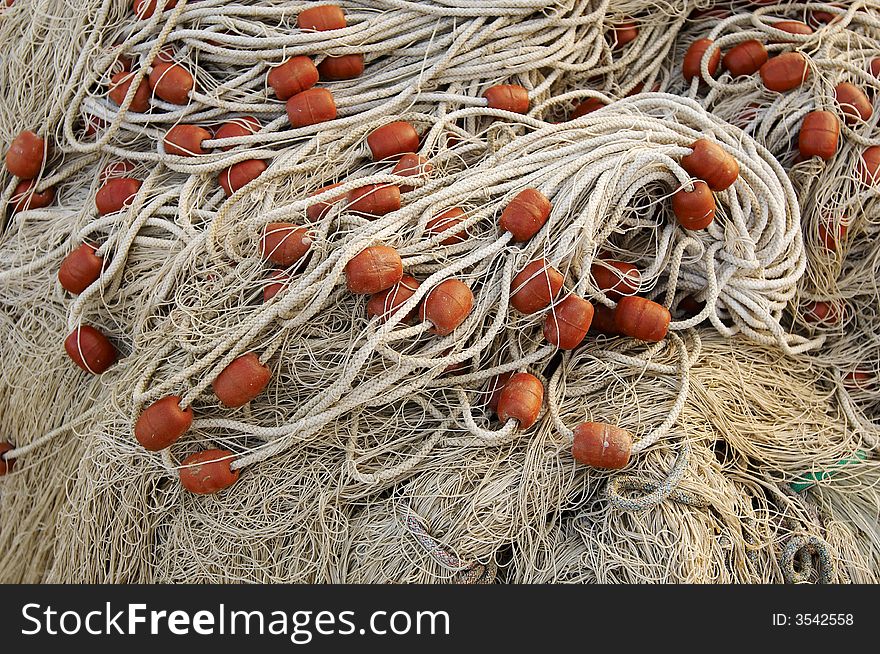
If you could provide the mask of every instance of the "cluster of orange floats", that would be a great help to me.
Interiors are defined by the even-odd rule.
[[[781,53],[771,58],[763,44],[754,38],[739,43],[722,56],[721,49],[716,49],[707,62],[708,73],[713,77],[722,65],[733,77],[748,76],[757,72],[767,90],[783,93],[801,86],[810,76],[810,68],[805,54],[795,51]],[[802,123],[798,140],[799,153],[802,159],[817,157],[828,161],[838,150],[840,121],[834,113],[824,110],[817,110],[807,114]],[[834,96],[846,123],[850,125],[869,120],[873,113],[872,103],[864,91],[853,83],[841,82],[834,88]],[[714,42],[704,37],[693,42],[685,55],[682,73],[687,80],[699,78],[701,61]],[[859,177],[866,184],[871,185],[880,181],[880,146],[870,146],[863,151],[859,165]],[[788,33],[804,35],[813,34],[813,29],[804,22],[787,20],[773,23],[772,27]],[[835,20],[829,12],[813,12],[817,23],[825,23]],[[869,64],[870,74],[880,78],[880,59],[873,59]]]
[[[544,258],[528,263],[511,282],[510,304],[523,315],[547,311],[542,332],[547,341],[565,351],[577,347],[591,330],[657,343],[667,335],[671,317],[667,308],[635,294],[640,286],[640,273],[632,264],[603,258],[590,268],[597,288],[618,304],[614,310],[571,293],[557,302],[565,277]],[[336,107],[330,90],[316,87],[317,81],[353,79],[365,70],[362,54],[326,58],[317,66],[306,56],[293,57],[270,71],[266,80],[279,100],[285,101],[290,124],[297,128],[335,119]],[[740,174],[736,160],[715,143],[700,138],[680,164],[695,180],[692,191],[679,190],[672,196],[672,211],[685,229],[703,229],[713,221],[717,209],[713,193],[728,188]],[[393,248],[380,244],[366,248],[346,263],[346,286],[354,294],[371,295],[365,307],[368,315],[384,321],[415,294],[421,282],[404,272],[402,259]],[[738,44],[723,57],[723,64],[734,76],[759,72],[767,88],[781,92],[799,86],[810,72],[801,53],[784,53],[770,59],[762,43],[754,40]],[[509,372],[492,379],[488,406],[503,423],[514,418],[524,430],[536,423],[545,397],[542,381],[528,372]],[[7,169],[21,179],[13,197],[14,210],[48,206],[54,200],[54,189],[32,192],[48,152],[46,141],[28,130],[15,139],[6,156]],[[266,303],[283,289],[291,268],[308,253],[312,241],[306,228],[290,223],[267,224],[260,243],[261,256],[276,266],[262,292]],[[623,468],[629,460],[633,439],[627,431],[605,423],[584,422],[574,429],[573,457],[580,462],[598,468]],[[431,173],[431,164],[417,153],[421,137],[411,124],[399,120],[370,133],[366,142],[374,161],[397,160],[391,173],[407,177]],[[161,451],[176,442],[193,424],[193,407],[182,408],[180,396],[165,396],[143,410],[134,427],[135,438],[148,451]],[[463,323],[474,307],[474,293],[463,281],[453,278],[442,281],[427,294],[418,308],[418,319],[431,323],[431,333],[445,337]],[[247,404],[265,390],[272,373],[253,352],[234,358],[216,377],[211,387],[223,406],[234,408]],[[149,75],[134,92],[131,110],[146,112],[151,93],[170,104],[186,104],[195,85],[192,75],[166,50],[159,54]],[[218,492],[236,482],[240,472],[229,467],[236,456],[231,451],[212,449],[195,453],[183,460],[179,480],[190,491],[201,494]],[[247,116],[227,121],[213,133],[202,126],[182,124],[172,127],[163,138],[166,153],[182,156],[202,155],[204,140],[240,137],[259,132],[261,124],[255,117]],[[552,211],[551,201],[535,188],[527,188],[514,197],[501,213],[500,226],[516,242],[526,242],[541,230]],[[116,361],[118,351],[98,329],[83,325],[65,339],[67,355],[83,370],[100,375]],[[105,264],[94,245],[85,242],[66,257],[57,273],[62,288],[79,295],[99,278]],[[95,197],[100,216],[128,208],[142,182],[127,176],[135,167],[118,161],[101,173],[105,181]],[[828,158],[836,152],[839,127],[833,113],[817,111],[806,116],[800,138],[801,155]],[[345,196],[349,210],[377,218],[401,207],[401,195],[414,187],[379,184],[354,189]],[[528,91],[519,85],[499,85],[485,90],[488,107],[518,113],[529,111]],[[341,29],[348,24],[340,7],[327,5],[300,12],[297,23],[301,29],[317,31]],[[223,170],[217,179],[228,196],[255,179],[268,167],[263,160],[246,160]],[[455,207],[431,219],[426,226],[429,233],[443,236],[441,246],[464,242],[463,210]],[[836,93],[848,122],[870,118],[872,107],[863,92],[852,84],[840,84]],[[121,106],[135,77],[130,61],[120,60],[121,70],[112,76],[109,98]],[[712,42],[701,38],[686,53],[683,71],[687,80],[699,75],[700,61]],[[863,153],[863,177],[872,181],[880,168],[880,146]],[[625,46],[639,34],[635,23],[615,28],[616,49]],[[809,310],[817,322],[833,319],[834,306],[816,302]],[[340,197],[310,205],[306,217],[317,221]],[[148,18],[155,10],[155,0],[135,0],[134,7],[139,18]],[[574,109],[572,119],[600,108],[603,103],[591,98]],[[808,25],[787,20],[774,26],[798,34]],[[709,74],[716,74],[722,55],[717,50],[708,63]],[[13,468],[14,461],[0,458],[0,476]],[[9,443],[0,443],[0,455],[14,448]],[[313,197],[339,185],[334,184],[312,192]]]
[[[384,322],[415,294],[421,282],[404,272],[403,260],[395,249],[381,243],[366,248],[347,262],[344,272],[349,292],[370,296],[366,304],[367,314]],[[593,268],[598,285],[619,303],[612,317],[614,326],[607,331],[655,342],[665,337],[670,320],[668,309],[647,299],[627,294],[637,291],[640,276],[635,268],[622,262],[604,261]],[[470,314],[474,305],[474,291],[461,279],[449,278],[434,287],[411,314],[402,318],[406,323],[416,316],[431,324],[431,333],[442,336],[452,333]],[[538,377],[522,372],[494,379],[493,397],[489,404],[503,423],[512,418],[524,429],[535,424],[543,402],[544,388]],[[167,396],[146,407],[135,424],[135,437],[148,451],[162,450],[177,441],[191,426],[193,419],[192,407],[181,408],[179,396]],[[264,390],[272,374],[253,352],[234,359],[215,379],[212,389],[223,405],[230,407],[243,406]],[[547,310],[562,290],[564,277],[543,259],[529,263],[511,282],[511,306],[525,314]],[[547,314],[544,331],[548,341],[564,349],[574,348],[582,341],[591,325],[594,307],[586,300],[571,294]],[[544,226],[552,209],[550,201],[536,189],[521,191],[503,210],[499,225],[519,243],[530,239]],[[307,254],[312,241],[307,228],[290,223],[267,224],[259,245],[262,257],[272,264],[288,268],[296,266]],[[583,425],[576,430],[578,455],[583,462],[602,467],[626,465],[629,449],[623,446],[622,430],[597,423],[593,430]],[[233,453],[216,450],[199,453],[183,461],[181,480],[192,492],[214,492],[236,481],[229,468]],[[381,128],[367,139],[375,158],[388,159],[398,157],[396,168],[403,162],[412,169],[424,170],[429,164],[411,152],[398,151],[418,143],[414,128],[404,122]],[[455,208],[432,219],[435,235],[449,234],[441,242],[449,243],[465,238],[460,227],[463,211]],[[266,302],[282,291],[287,272],[276,268],[263,292]],[[613,439],[616,455],[608,447],[584,442],[588,438]],[[326,203],[317,202],[308,209],[313,217],[328,209]],[[394,204],[399,207],[399,188],[389,185],[396,190]],[[206,474],[212,480],[210,484],[203,483]]]
[[[801,86],[810,76],[810,68],[806,57],[801,52],[784,52],[771,58],[764,44],[754,38],[739,43],[722,56],[721,49],[716,49],[707,61],[707,71],[713,77],[722,65],[733,77],[748,76],[757,72],[767,90],[783,93]],[[798,162],[815,157],[827,161],[834,157],[839,148],[840,118],[834,112],[818,109],[808,113],[803,119],[798,135]],[[841,82],[834,87],[834,97],[844,123],[850,126],[869,120],[873,114],[873,105],[864,90],[849,82]],[[832,325],[839,323],[843,316],[843,307],[832,302],[810,301],[801,308],[804,321],[815,324]],[[880,184],[880,146],[869,146],[862,153],[857,166],[857,178],[867,186]],[[699,79],[701,62],[713,43],[711,39],[702,38],[693,42],[685,55],[682,70],[686,80]],[[847,233],[846,217],[837,224],[820,224],[818,228],[819,240],[825,249],[835,252]],[[791,34],[809,35],[814,33],[812,26],[800,21],[784,20],[772,23],[772,27]],[[838,18],[830,12],[811,11],[811,22],[817,27],[834,22]],[[874,58],[868,65],[870,73],[880,79],[880,58]]]

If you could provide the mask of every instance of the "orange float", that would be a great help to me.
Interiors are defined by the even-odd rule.
[[[212,135],[209,131],[199,126],[188,124],[180,124],[173,127],[168,131],[163,139],[166,153],[168,154],[188,157],[206,154],[201,145],[203,141],[210,139]]]
[[[810,71],[806,57],[798,52],[787,52],[770,59],[760,67],[759,73],[766,88],[772,91],[783,92],[794,89],[804,83],[810,75]]]
[[[585,299],[575,295],[569,295],[547,313],[543,329],[544,338],[550,343],[563,350],[573,349],[579,345],[586,336],[592,322],[594,311],[593,305]]]
[[[450,334],[465,320],[472,310],[474,301],[473,291],[463,282],[456,279],[446,279],[428,292],[420,307],[419,313],[421,321],[429,321],[433,325],[431,332],[437,335],[444,336]]]
[[[342,29],[348,25],[343,11],[338,5],[324,5],[304,10],[299,14],[297,22],[299,29],[313,31],[326,31]]]
[[[230,466],[235,455],[228,450],[210,449],[190,455],[182,461],[179,476],[182,485],[188,490],[196,494],[213,494],[231,486],[238,479],[240,474],[239,470],[232,470]]]
[[[294,95],[307,90],[315,86],[319,79],[319,71],[310,58],[306,56],[296,56],[289,59],[280,65],[271,68],[267,75],[267,82],[272,88],[276,96],[280,100],[285,101]]]
[[[503,211],[500,220],[500,228],[511,233],[515,242],[524,242],[533,237],[545,224],[550,214],[552,207],[551,202],[539,190],[532,188],[526,188],[514,197]]]
[[[419,149],[419,136],[416,130],[410,123],[403,121],[395,121],[374,130],[366,139],[374,161],[380,161],[406,153],[412,153]]]
[[[359,294],[374,294],[385,290],[400,282],[403,276],[403,268],[401,258],[395,249],[384,245],[370,246],[352,258],[345,266],[345,271],[348,291]]]
[[[681,158],[681,167],[694,177],[705,181],[712,191],[723,191],[733,184],[739,175],[739,165],[735,158],[724,150],[717,144],[706,139],[699,139],[691,145],[692,153]]]
[[[168,447],[178,440],[192,426],[193,416],[193,411],[191,407],[182,410],[179,405],[181,398],[177,396],[166,396],[153,403],[142,412],[135,424],[134,431],[136,439],[147,451],[159,451]]]
[[[306,228],[290,223],[268,223],[265,228],[260,244],[260,253],[262,257],[279,266],[288,267],[300,260],[308,251],[311,246],[312,241]]]
[[[837,152],[840,128],[839,121],[835,115],[827,111],[813,111],[805,116],[798,136],[798,147],[800,155],[805,158],[818,157],[824,160],[832,158]]]
[[[223,170],[218,176],[218,181],[228,197],[261,175],[267,168],[266,162],[259,160],[246,160],[237,163]]]
[[[497,413],[499,420],[503,423],[512,418],[518,420],[520,429],[529,429],[537,420],[543,403],[544,391],[543,385],[539,379],[530,373],[515,373],[502,388],[498,398]]]
[[[292,96],[287,100],[286,109],[289,121],[294,128],[300,128],[336,119],[337,111],[333,95],[329,90],[322,88],[313,88]]]
[[[608,298],[616,301],[625,295],[633,295],[639,291],[641,279],[640,271],[632,264],[626,262],[602,258],[592,264],[590,271],[597,288],[605,294]]]
[[[50,186],[38,193],[35,189],[37,184],[35,179],[29,180],[21,180],[16,186],[10,199],[13,207],[13,212],[18,212],[27,210],[44,208],[52,204],[55,198],[55,186]]]
[[[682,70],[685,80],[690,81],[696,77],[700,77],[701,71],[701,62],[705,54],[714,43],[712,39],[702,38],[693,42],[688,49],[684,57]],[[721,53],[720,49],[716,49],[711,56],[707,64],[709,75],[714,76],[719,66],[721,59]]]
[[[768,62],[769,56],[767,51],[762,42],[752,39],[740,43],[727,52],[722,59],[722,63],[726,70],[734,77],[750,75],[758,71],[764,63]]]
[[[619,301],[614,314],[615,324],[620,333],[642,341],[657,342],[662,340],[666,337],[671,319],[671,314],[665,307],[645,298],[634,296],[626,296]]]
[[[103,269],[103,259],[95,254],[96,248],[88,243],[82,243],[79,247],[66,256],[59,269],[58,278],[61,285],[64,289],[73,294],[80,294],[98,279]]]
[[[551,304],[562,288],[564,281],[562,274],[554,268],[545,259],[538,259],[527,264],[520,273],[515,276],[511,283],[510,296],[510,304],[521,313],[528,314],[545,309]]]
[[[90,326],[83,326],[73,331],[65,340],[64,346],[68,355],[78,367],[87,372],[94,374],[100,374],[107,370],[116,360],[117,356],[116,349],[101,332]]]
[[[14,138],[6,154],[6,167],[11,174],[24,179],[32,179],[38,176],[42,168],[46,151],[46,141],[31,131],[23,131]]]
[[[409,275],[403,275],[400,281],[390,288],[372,296],[368,302],[366,309],[368,316],[379,317],[381,322],[385,321],[392,315],[407,301],[412,297],[420,286],[420,281]],[[415,309],[403,318],[404,322],[409,320],[415,312]]]
[[[248,353],[235,359],[224,368],[214,380],[212,386],[214,393],[224,406],[232,408],[243,406],[259,395],[266,387],[271,376],[269,368],[262,364],[256,354]]]
[[[620,469],[626,466],[630,459],[633,442],[632,436],[628,431],[607,423],[585,422],[580,424],[573,430],[574,440],[572,447],[572,455],[575,460],[582,464],[601,469]]]
[[[683,228],[690,230],[698,230],[703,229],[713,222],[716,212],[716,203],[713,195],[706,182],[700,180],[693,183],[693,191],[680,189],[672,195],[672,206],[674,214]]]
[[[351,191],[347,194],[348,210],[376,217],[380,217],[401,208],[401,195],[399,186],[387,184],[372,184]]]
[[[108,96],[116,105],[121,106],[128,92],[130,85],[134,81],[135,73],[123,71],[115,74],[111,77],[111,81],[109,89]],[[149,108],[149,101],[151,92],[148,80],[144,77],[138,86],[131,103],[129,109],[137,113],[145,113]]]
[[[529,107],[529,102],[528,91],[523,87],[519,85],[499,85],[488,88],[484,91],[483,96],[487,101],[488,107],[520,114],[527,114]]]
[[[455,232],[450,234],[440,241],[440,245],[446,246],[453,245],[466,241],[466,236],[462,231],[454,229],[463,222],[462,221],[465,216],[465,212],[460,208],[454,207],[432,218],[426,224],[426,231],[432,234],[441,234],[450,231]]]
[[[317,67],[321,79],[328,81],[338,81],[354,79],[362,75],[364,68],[364,56],[361,54],[352,54],[335,57],[326,57]]]

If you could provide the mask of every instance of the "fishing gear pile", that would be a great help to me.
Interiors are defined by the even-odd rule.
[[[701,0],[415,1],[15,0],[0,8],[0,80],[0,138],[5,165],[0,173],[0,417],[0,569],[5,582],[596,583],[875,583],[880,581],[880,245],[880,2],[756,3]]]

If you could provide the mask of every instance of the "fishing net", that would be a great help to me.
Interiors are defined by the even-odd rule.
[[[4,581],[398,583],[838,583],[878,581],[877,445],[880,407],[876,230],[880,218],[871,147],[878,146],[875,60],[880,62],[880,6],[872,2],[778,4],[572,0],[558,3],[372,0],[334,4],[271,1],[17,2],[0,10],[0,41],[16,44],[0,57],[0,132],[13,153],[35,141],[15,138],[24,129],[37,133],[38,165],[30,179],[16,160],[3,173],[0,414],[5,420],[0,525]],[[765,69],[736,77],[712,58],[753,40],[774,59],[798,55],[808,71],[786,92],[771,90]],[[823,110],[840,124],[834,156],[805,156],[803,120]]]

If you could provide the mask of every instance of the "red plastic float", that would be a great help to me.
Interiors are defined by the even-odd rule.
[[[59,269],[58,278],[61,285],[64,289],[73,294],[80,294],[100,277],[103,266],[103,259],[95,254],[96,248],[88,243],[82,243],[79,247],[66,256]]]
[[[772,24],[773,28],[792,34],[801,35],[810,35],[814,33],[813,29],[808,25],[800,21],[788,20],[783,21],[779,21]]]
[[[269,223],[265,228],[260,244],[260,253],[262,257],[279,266],[288,267],[300,260],[309,251],[312,241],[306,228],[290,223]]]
[[[597,303],[594,307],[594,312],[590,327],[590,331],[603,333],[609,335],[618,335],[620,332],[616,325],[614,317],[615,313],[614,309],[612,309],[602,304]]]
[[[392,174],[403,176],[428,176],[433,170],[433,166],[426,158],[414,153],[410,152],[402,155],[397,163],[392,170]],[[403,193],[411,192],[415,187],[407,185],[401,185],[399,190]]]
[[[735,158],[724,150],[717,144],[706,139],[699,139],[691,145],[692,153],[683,157],[680,162],[685,171],[694,177],[704,180],[712,191],[723,191],[733,184],[739,175],[739,165]]]
[[[825,249],[833,252],[837,250],[841,242],[845,239],[848,229],[847,223],[842,221],[836,224],[830,223],[824,223],[819,225],[818,230],[819,239]]]
[[[813,111],[805,116],[799,133],[798,146],[800,155],[805,158],[818,157],[824,160],[828,160],[834,156],[837,150],[839,137],[840,127],[838,119],[833,113],[826,111]]]
[[[487,99],[488,107],[520,114],[527,114],[529,107],[529,102],[528,91],[523,87],[519,85],[497,85],[484,90],[483,97]]]
[[[400,282],[403,276],[403,268],[401,258],[395,249],[384,245],[378,245],[367,248],[354,257],[346,264],[345,269],[348,291],[359,294],[374,294],[387,289]]]
[[[15,448],[9,443],[4,441],[0,443],[0,476],[6,475],[14,469],[15,459],[6,459],[2,457],[8,452]]]
[[[392,315],[407,301],[413,296],[420,285],[420,281],[409,275],[403,275],[400,281],[390,288],[372,296],[366,306],[367,315],[373,317],[379,317],[381,322],[385,321]],[[408,315],[403,318],[404,322],[408,321],[414,314],[417,309],[413,309]]]
[[[491,412],[497,415],[497,407],[501,392],[506,384],[513,375],[514,371],[510,371],[494,376],[490,382],[488,391],[489,395],[487,406]]]
[[[201,145],[202,142],[211,138],[211,133],[207,130],[199,126],[187,124],[180,124],[173,127],[167,132],[163,139],[166,153],[179,156],[194,156],[206,154]]]
[[[787,52],[770,59],[761,66],[759,73],[766,88],[772,91],[783,92],[794,89],[804,83],[810,75],[810,70],[806,57],[798,52]]]
[[[194,89],[194,80],[192,74],[184,67],[171,59],[169,54],[162,52],[153,63],[151,72],[149,76],[149,84],[156,96],[169,103],[177,105],[186,105],[189,100],[189,93]]]
[[[466,241],[466,234],[462,231],[454,229],[461,224],[466,214],[461,208],[454,207],[432,218],[426,224],[426,231],[432,234],[441,234],[450,230],[454,231],[440,241],[440,245],[447,246],[454,245]]]
[[[56,191],[54,186],[50,186],[40,192],[35,192],[36,180],[22,180],[16,186],[10,199],[13,207],[13,212],[18,212],[27,210],[44,208],[52,204],[55,198]]]
[[[182,398],[176,396],[167,396],[158,400],[145,409],[136,421],[134,429],[135,437],[144,448],[150,451],[159,451],[168,447],[178,440],[192,426],[193,416],[193,411],[191,407],[182,410],[179,405]]]
[[[859,164],[860,177],[865,184],[872,185],[876,185],[880,184],[880,146],[871,146],[862,153]]]
[[[603,101],[597,98],[587,98],[576,106],[569,117],[569,120],[573,120],[602,108],[607,105]]]
[[[349,191],[347,196],[348,210],[376,217],[382,216],[401,208],[401,199],[400,188],[394,185],[386,184],[372,184]]]
[[[574,349],[583,341],[590,327],[593,318],[594,310],[593,305],[585,299],[575,295],[570,295],[551,309],[546,318],[543,329],[544,338],[550,343],[564,350]]]
[[[636,22],[626,22],[613,25],[612,32],[614,41],[612,46],[613,50],[620,50],[638,37],[639,30]]]
[[[870,390],[874,385],[874,376],[869,372],[857,370],[855,371],[851,371],[844,374],[842,380],[845,387],[851,390]]]
[[[99,176],[99,180],[102,184],[109,179],[122,177],[126,177],[135,170],[135,165],[128,161],[122,160],[109,163],[102,170]]]
[[[133,9],[136,16],[140,19],[146,19],[152,17],[156,9],[159,0],[134,0],[133,5]],[[174,8],[177,4],[177,0],[168,0],[165,5],[164,11],[168,11]]]
[[[312,88],[319,80],[319,71],[310,58],[306,56],[294,56],[278,66],[271,68],[267,75],[267,81],[274,91],[276,97],[284,102],[294,95]]]
[[[840,15],[831,12],[816,10],[810,12],[810,19],[812,24],[817,27],[821,27],[823,25],[828,25],[840,20]],[[832,6],[838,6],[840,5],[834,4]]]
[[[683,228],[690,230],[698,230],[703,229],[713,222],[716,212],[716,202],[712,192],[704,181],[699,180],[693,183],[693,191],[680,189],[672,195],[672,206],[674,214]]]
[[[317,67],[321,79],[328,81],[337,81],[354,79],[362,75],[364,68],[364,56],[361,54],[352,54],[335,57],[326,57]]]
[[[116,360],[117,356],[116,349],[101,332],[90,326],[83,326],[73,331],[65,340],[64,346],[68,355],[82,370],[94,374],[100,374],[107,370]]]
[[[135,73],[124,71],[114,74],[111,79],[108,96],[116,105],[121,106],[128,92],[130,85],[134,81]],[[149,101],[151,93],[148,81],[145,77],[140,83],[129,106],[129,110],[138,113],[145,113],[149,108]]]
[[[759,41],[752,39],[740,43],[734,47],[723,56],[722,63],[726,70],[734,77],[750,75],[758,71],[764,63],[768,61],[769,57],[768,53],[764,45]]]
[[[690,81],[696,77],[700,77],[701,71],[700,65],[703,57],[715,41],[703,37],[693,42],[688,49],[684,57],[682,70],[685,80]],[[720,49],[715,49],[707,64],[709,75],[714,76],[719,66],[721,59],[721,53]]]
[[[705,302],[699,301],[692,295],[687,295],[682,297],[678,304],[678,310],[684,315],[688,317],[694,317],[700,313],[705,308]]]
[[[572,447],[572,455],[575,460],[582,464],[601,469],[620,469],[626,466],[630,459],[633,441],[631,434],[625,430],[607,423],[585,422],[574,428],[574,441]]]
[[[232,408],[243,406],[259,395],[266,387],[271,376],[269,368],[262,364],[256,354],[248,353],[235,359],[223,369],[214,380],[212,386],[214,393],[224,406]]]
[[[514,242],[523,242],[528,240],[538,233],[549,217],[552,207],[550,200],[535,188],[526,188],[514,197],[502,212],[500,220],[500,227],[512,234]]]
[[[529,429],[537,420],[543,403],[544,393],[543,385],[539,379],[530,373],[516,373],[506,383],[499,394],[497,408],[497,415],[502,424],[512,418],[518,420],[520,429]]]
[[[615,324],[620,333],[642,341],[657,342],[662,340],[666,337],[671,319],[671,314],[665,307],[645,298],[634,296],[626,296],[619,301],[614,314]]]
[[[179,476],[182,485],[188,490],[196,494],[213,494],[231,486],[238,479],[240,474],[239,470],[232,470],[230,466],[235,455],[228,450],[212,449],[196,453],[187,457],[182,461]]]
[[[327,31],[345,28],[347,23],[343,10],[338,5],[323,5],[302,11],[298,16],[298,27],[303,30],[320,31]]]
[[[281,292],[286,284],[290,279],[289,275],[286,271],[280,270],[275,270],[270,274],[269,282],[264,286],[262,295],[264,304],[268,302],[280,292]]]
[[[405,153],[415,152],[419,145],[419,136],[416,130],[410,123],[403,121],[395,121],[374,130],[367,138],[367,144],[371,152],[373,161],[384,160]]]
[[[873,105],[863,90],[851,83],[840,83],[835,88],[835,98],[845,116],[845,120],[848,125],[852,125],[860,121],[868,121],[873,114]]]
[[[805,321],[811,323],[821,323],[830,325],[837,324],[841,318],[841,310],[840,306],[834,303],[822,301],[807,302],[803,307],[802,314]]]
[[[336,119],[337,112],[333,95],[329,90],[322,88],[313,88],[297,94],[287,100],[286,109],[289,121],[294,128],[300,128]]]
[[[324,217],[331,207],[335,203],[345,198],[344,194],[331,199],[313,204],[308,207],[306,211],[307,217],[310,221],[317,221]],[[333,188],[341,185],[338,183],[322,187],[311,193],[309,197],[313,197]]]
[[[420,306],[419,314],[422,321],[428,321],[433,324],[432,333],[442,336],[448,335],[465,320],[473,308],[474,298],[472,291],[464,282],[456,279],[446,279],[428,292]]]
[[[127,208],[140,189],[141,185],[141,181],[136,179],[125,177],[108,179],[97,192],[95,201],[97,210],[100,215],[104,215],[117,212]]]
[[[24,179],[32,179],[38,176],[42,168],[46,152],[46,141],[31,131],[23,131],[14,138],[6,154],[6,167],[11,174]]]
[[[223,170],[218,176],[218,181],[228,197],[238,190],[258,177],[267,169],[267,165],[263,160],[246,160],[235,164]]]
[[[246,136],[258,133],[262,127],[261,123],[254,116],[244,116],[242,117],[233,119],[221,125],[216,131],[214,137],[216,140]],[[236,146],[229,145],[221,148],[225,152]]]
[[[608,298],[616,301],[625,295],[632,295],[638,292],[641,280],[640,271],[632,264],[620,261],[604,259],[592,263],[590,271],[597,288],[605,294]]]
[[[543,259],[538,259],[525,266],[521,272],[514,277],[511,284],[510,304],[521,313],[528,314],[545,309],[551,304],[562,288],[564,281],[563,275]]]

